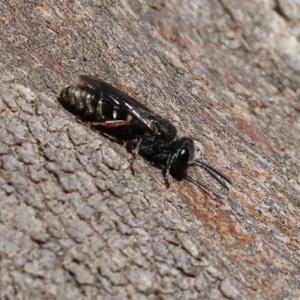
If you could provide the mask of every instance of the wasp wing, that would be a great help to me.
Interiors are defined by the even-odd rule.
[[[135,100],[128,95],[109,84],[102,80],[91,76],[85,75],[79,75],[79,81],[91,89],[97,92],[101,92],[106,100],[124,110],[130,115],[135,118],[139,121],[151,131],[155,131],[156,127],[151,120],[151,116],[156,115],[152,111],[141,103]]]

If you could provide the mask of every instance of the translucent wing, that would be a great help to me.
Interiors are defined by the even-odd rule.
[[[152,120],[152,116],[156,116],[157,115],[141,103],[135,100],[128,95],[109,84],[100,79],[91,76],[85,75],[80,75],[79,78],[80,82],[96,92],[102,93],[104,99],[124,110],[130,115],[139,121],[150,130],[154,132],[157,129]]]

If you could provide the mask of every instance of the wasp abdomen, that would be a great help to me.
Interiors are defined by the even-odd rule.
[[[117,106],[106,100],[103,93],[99,91],[97,93],[93,90],[85,86],[75,85],[70,85],[62,90],[59,97],[59,100],[62,105],[73,113],[80,116],[87,120],[95,122],[99,121],[114,120],[127,120],[128,114]]]

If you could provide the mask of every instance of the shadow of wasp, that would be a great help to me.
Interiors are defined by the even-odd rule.
[[[176,127],[168,120],[163,118],[132,98],[126,94],[100,79],[86,75],[79,75],[79,84],[71,85],[63,89],[58,98],[59,102],[68,110],[93,126],[100,127],[119,140],[126,143],[126,149],[132,153],[130,160],[130,166],[133,172],[133,163],[138,153],[156,166],[162,167],[165,184],[169,188],[169,178],[170,174],[179,180],[184,178],[198,186],[200,185],[193,179],[186,174],[189,167],[196,166],[203,168],[205,170],[224,187],[228,189],[225,181],[231,184],[231,180],[225,175],[210,165],[194,158],[194,144],[193,140],[187,137],[178,137]]]

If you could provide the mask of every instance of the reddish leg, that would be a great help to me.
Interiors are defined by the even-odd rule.
[[[132,171],[133,175],[135,172],[133,166],[133,164],[136,158],[137,154],[138,154],[141,147],[142,141],[142,139],[140,139],[137,145],[131,152],[132,155],[129,159],[128,157],[129,164],[130,162],[130,167]]]
[[[166,170],[164,176],[164,181],[167,189],[168,188],[170,187],[169,179],[169,175],[170,175],[168,170]]]
[[[113,121],[97,122],[91,122],[91,125],[97,127],[95,126],[100,126],[108,128],[113,128],[123,126],[129,126],[130,124],[130,122],[129,121],[121,120],[115,120]]]

